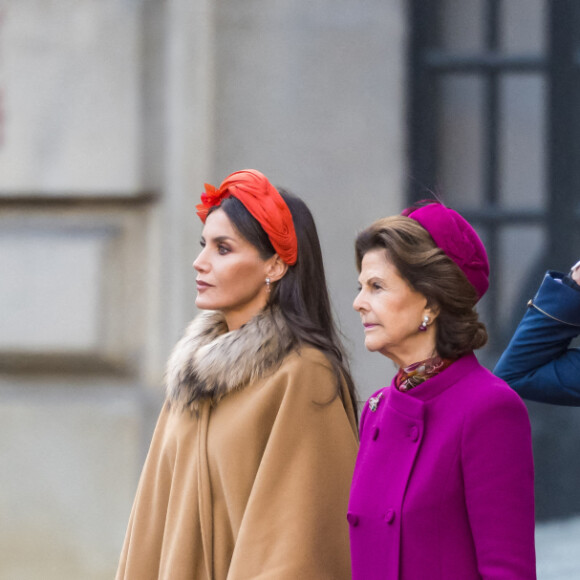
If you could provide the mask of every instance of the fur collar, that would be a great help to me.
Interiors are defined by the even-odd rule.
[[[170,402],[179,402],[197,411],[202,400],[209,400],[215,405],[227,394],[237,390],[275,370],[295,344],[284,318],[279,312],[267,309],[236,330],[228,332],[224,317],[219,311],[206,311],[197,316],[189,325],[184,336],[176,345],[169,359],[166,372],[166,386],[167,396]]]

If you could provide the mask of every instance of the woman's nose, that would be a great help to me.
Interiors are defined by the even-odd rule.
[[[203,259],[204,251],[202,250],[195,259],[192,265],[195,270],[199,272],[204,271],[202,270],[207,269],[204,258]]]
[[[362,301],[363,303],[361,296],[362,292],[359,292],[355,298],[353,302],[353,307],[355,311],[360,312],[363,308]]]

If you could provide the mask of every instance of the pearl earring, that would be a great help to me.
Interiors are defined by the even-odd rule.
[[[271,289],[270,287],[271,281],[269,277],[267,277],[265,281],[266,285],[267,291],[269,294]]]
[[[419,331],[423,332],[427,330],[427,326],[429,322],[429,318],[426,314],[423,318],[423,320],[418,328]]]

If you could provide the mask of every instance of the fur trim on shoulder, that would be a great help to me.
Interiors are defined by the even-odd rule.
[[[168,399],[172,402],[179,402],[197,411],[201,400],[208,399],[214,404],[229,393],[237,390],[275,370],[294,346],[294,342],[282,315],[278,311],[265,310],[238,329],[228,332],[223,314],[217,311],[203,312],[190,323],[183,338],[176,345],[168,361],[166,373],[166,390]]]

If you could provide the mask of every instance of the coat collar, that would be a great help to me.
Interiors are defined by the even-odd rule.
[[[274,371],[296,344],[282,314],[278,310],[266,309],[238,329],[229,332],[223,314],[217,311],[206,311],[197,316],[189,325],[182,339],[176,345],[168,361],[166,372],[166,393],[170,402],[178,402],[197,410],[204,399],[216,405],[223,397],[231,392],[236,391]]]
[[[400,394],[424,401],[427,401],[436,397],[463,378],[468,374],[480,366],[474,353],[471,352],[461,357],[440,373],[432,377],[405,393]],[[394,384],[394,379],[391,385],[392,389],[398,392]]]
[[[404,415],[419,420],[424,420],[425,408],[426,404],[437,397],[450,388],[472,371],[480,367],[475,354],[472,352],[460,358],[440,373],[406,392],[397,391],[393,380],[390,386],[382,390],[388,399],[388,405]]]

